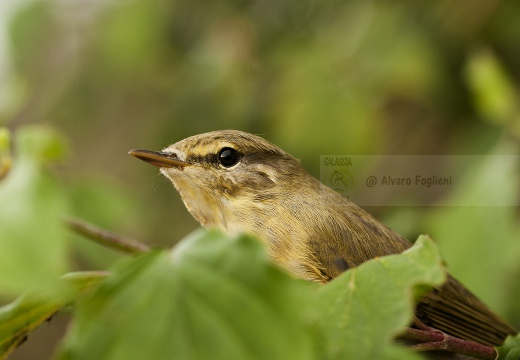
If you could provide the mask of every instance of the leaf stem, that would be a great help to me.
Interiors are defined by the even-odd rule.
[[[71,230],[103,246],[126,253],[133,254],[150,251],[150,247],[142,243],[122,236],[113,232],[103,229],[85,221],[75,218],[67,218],[65,221]]]
[[[446,351],[471,356],[478,359],[491,360],[497,358],[497,353],[494,348],[471,341],[458,338],[443,332],[437,329],[429,327],[421,322],[416,322],[419,328],[407,328],[399,337],[399,339],[415,343],[409,347],[417,351]]]

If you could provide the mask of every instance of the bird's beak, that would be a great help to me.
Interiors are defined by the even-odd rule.
[[[188,164],[178,159],[176,154],[173,153],[159,152],[144,150],[130,150],[129,154],[139,159],[158,167],[175,168],[182,168],[188,165]]]

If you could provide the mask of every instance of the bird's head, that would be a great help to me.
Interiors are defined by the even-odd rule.
[[[161,168],[161,173],[169,178],[180,194],[188,210],[203,226],[215,227],[227,232],[238,230],[241,218],[244,222],[263,221],[255,218],[269,211],[269,203],[280,203],[280,197],[289,196],[298,184],[304,181],[308,175],[296,159],[263,138],[248,133],[230,130],[205,133],[187,138],[167,147],[159,152],[143,150],[131,150],[130,154],[144,161]]]

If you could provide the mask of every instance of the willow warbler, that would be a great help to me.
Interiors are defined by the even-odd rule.
[[[245,132],[227,130],[206,133],[187,138],[160,151],[132,150],[130,154],[160,168],[161,173],[171,180],[191,215],[204,227],[216,228],[228,234],[243,232],[252,233],[264,242],[271,259],[296,276],[308,280],[325,283],[347,270],[373,258],[402,252],[412,245],[408,240],[388,228],[348,199],[321,183],[304,169],[298,160],[263,138]],[[509,334],[516,334],[516,330],[500,319],[458,281],[449,276],[444,285],[422,298],[416,309],[416,315],[423,323],[457,337],[490,346],[500,345]]]

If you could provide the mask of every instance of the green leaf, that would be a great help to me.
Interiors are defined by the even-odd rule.
[[[55,314],[68,300],[63,299],[57,300],[58,299],[51,300],[30,294],[26,294],[21,296],[10,304],[0,307],[0,360],[6,359],[13,350],[24,341],[27,335]],[[100,272],[81,272],[77,273],[70,273],[63,277],[67,282],[73,284],[77,291],[84,292],[96,285],[107,274]]]
[[[475,105],[482,116],[487,119],[499,123],[504,123],[510,120],[518,106],[518,95],[515,90],[512,80],[506,73],[496,56],[488,49],[472,53],[466,66],[466,79],[473,93]]]
[[[356,268],[349,270],[322,288],[319,292],[317,307],[327,343],[328,359],[374,359],[417,358],[418,355],[391,345],[392,339],[407,326],[411,323],[413,315],[413,299],[423,294],[429,287],[441,285],[445,278],[440,256],[432,241],[426,236],[421,236],[412,248],[401,254],[384,257],[367,262]]]
[[[0,308],[0,360],[6,359],[16,347],[20,345],[25,339],[28,334],[58,311],[63,304],[57,301],[50,301],[45,299],[28,296],[22,296],[13,302]]]
[[[502,346],[498,348],[499,355],[497,360],[516,360],[520,359],[520,335],[514,336],[516,337],[510,336],[506,339]]]
[[[216,232],[199,231],[184,240],[171,252],[154,252],[126,261],[115,270],[115,275],[105,281],[98,291],[79,305],[76,312],[76,322],[65,343],[59,359],[133,360],[138,359],[315,359],[315,342],[302,314],[310,288],[308,284],[290,277],[269,262],[262,246],[257,240],[244,236],[229,239]]]
[[[31,287],[34,291],[51,293],[58,287],[62,287],[59,278],[68,269],[66,249],[66,231],[60,218],[66,213],[67,205],[59,185],[43,165],[57,158],[62,147],[59,138],[48,128],[34,126],[22,128],[16,134],[15,148],[17,155],[10,173],[0,184],[0,293],[16,295]]]
[[[33,125],[20,128],[16,134],[16,148],[19,159],[17,160],[31,162],[35,165],[43,165],[56,162],[63,159],[67,153],[67,147],[65,139],[56,131],[49,127],[37,125]]]

